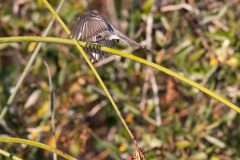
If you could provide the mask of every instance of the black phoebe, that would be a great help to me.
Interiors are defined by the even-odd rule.
[[[72,38],[74,38],[81,41],[90,42],[94,44],[101,45],[103,45],[111,48],[116,46],[116,44],[120,39],[123,40],[128,43],[132,46],[136,48],[142,48],[140,44],[139,44],[135,41],[129,38],[118,30],[113,27],[111,23],[110,23],[96,11],[88,11],[90,12],[86,12],[75,18],[74,22],[72,26],[71,34]],[[99,50],[95,50],[88,48],[85,49],[85,50],[89,56],[90,60],[94,63],[97,62],[102,59],[105,55],[105,53]]]

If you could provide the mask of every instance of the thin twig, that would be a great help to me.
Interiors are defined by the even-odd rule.
[[[50,104],[51,116],[51,120],[52,136],[53,140],[54,148],[57,148],[57,146],[55,134],[55,118],[54,114],[55,116],[54,100],[54,93],[53,89],[51,76],[50,71],[48,64],[44,61],[44,65],[46,66],[48,75],[49,82],[50,98]],[[55,153],[53,153],[53,159],[56,160],[57,160],[57,154]]]
[[[148,70],[146,68],[144,73],[146,74],[146,75],[144,79],[144,83],[142,89],[141,99],[140,106],[140,111],[143,112],[145,111],[145,107],[147,102],[147,93],[149,86],[149,76],[146,76],[150,74],[148,74]]]
[[[152,87],[154,99],[155,110],[156,124],[158,126],[160,126],[162,122],[161,119],[161,115],[160,104],[158,90],[157,82],[153,71],[150,77],[150,79]]]
[[[190,5],[186,3],[182,3],[174,5],[169,5],[161,7],[161,12],[168,12],[175,11],[179,10],[184,9],[190,12],[193,10],[193,7]]]
[[[94,67],[98,68],[99,67],[104,65],[114,60],[120,56],[114,55],[110,55],[112,56],[107,57],[100,61],[94,64]]]
[[[159,101],[158,88],[155,76],[154,71],[153,69],[148,67],[149,68],[145,69],[149,71],[145,72],[149,74],[145,76],[148,76],[152,87],[154,103],[155,108],[156,122],[157,126],[160,126],[161,124],[161,113],[159,104],[161,103]],[[152,4],[151,10],[147,18],[146,38],[148,48],[152,48],[152,39],[153,21],[153,14],[156,9],[155,1],[153,1],[153,6]],[[148,53],[147,58],[150,62],[153,58],[151,54],[149,54]]]
[[[108,101],[104,100],[102,101],[95,106],[94,105],[93,109],[90,110],[87,114],[87,116],[92,117],[96,114],[97,114],[97,112],[101,110],[107,103],[107,102]]]

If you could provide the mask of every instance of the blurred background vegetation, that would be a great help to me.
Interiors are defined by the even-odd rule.
[[[140,50],[133,51],[131,47],[123,43],[118,46],[122,51],[132,52],[136,55],[150,60],[181,74],[201,84],[240,106],[240,0],[234,0],[102,0],[71,0],[66,1],[59,14],[67,24],[71,24],[72,18],[85,11],[95,9],[112,22],[114,26],[149,49],[154,54],[150,55]],[[109,54],[104,64],[98,64],[97,70],[112,94],[126,121],[145,153],[146,159],[152,160],[165,159],[202,159],[223,160],[240,159],[239,143],[240,139],[240,124],[239,114],[217,101],[191,87],[171,77],[130,60],[119,57],[113,57]],[[129,138],[99,84],[82,57],[78,57],[76,47],[49,43],[43,45],[36,60],[2,122],[0,128],[0,134],[33,140],[52,145],[53,141],[51,133],[49,102],[49,88],[47,71],[43,61],[49,65],[55,94],[55,113],[57,148],[80,159],[93,159],[97,160],[110,159],[130,159],[134,151],[134,145]],[[19,0],[12,1],[0,0],[0,37],[29,35],[40,36],[47,26],[52,16],[41,1]],[[34,43],[20,43],[18,44],[0,44],[0,104],[1,110],[6,104],[9,97],[33,51]],[[51,153],[32,147],[21,145],[1,143],[0,148],[25,159],[52,159]],[[59,24],[55,23],[50,32],[49,36],[66,38],[68,37]],[[51,4],[56,8],[59,2],[50,0]],[[0,154],[0,160],[4,158]]]

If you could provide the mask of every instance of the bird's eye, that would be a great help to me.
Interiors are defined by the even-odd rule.
[[[101,35],[97,35],[96,38],[97,41],[99,41],[103,40],[103,37]]]

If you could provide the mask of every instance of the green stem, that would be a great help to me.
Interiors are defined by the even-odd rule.
[[[157,64],[136,56],[131,53],[122,52],[118,50],[102,46],[100,51],[103,51],[118,55],[135,61],[146,65],[156,69],[165,73],[169,75],[198,89],[204,93],[205,93],[211,97],[221,102],[230,108],[240,113],[240,107],[234,104],[217,94],[210,90],[191,80],[177,73]],[[33,42],[31,41],[38,42],[57,43],[65,44],[74,45],[75,42],[73,40],[67,39],[48,37],[47,37],[27,36],[23,36],[25,37],[0,37],[0,43],[7,43],[26,42]],[[82,47],[86,47],[86,42],[78,41],[78,42]]]
[[[60,156],[66,159],[71,160],[77,160],[77,159],[59,150],[49,146],[42,143],[29,140],[19,138],[7,137],[0,137],[0,142],[11,143],[17,143],[24,144],[37,147],[48,151],[54,153],[55,153]]]
[[[54,43],[65,44],[74,45],[75,43],[70,39],[59,38],[51,37],[47,37],[31,36],[17,36],[15,37],[0,37],[0,43],[11,43],[28,42],[37,42]],[[83,42],[79,41],[79,42],[81,46],[85,46],[86,44],[86,42]]]
[[[83,49],[80,45],[78,41],[74,39],[73,41],[80,52],[85,59],[87,63],[102,87],[106,94],[113,106],[117,114],[121,121],[127,132],[133,141],[135,140],[135,139],[132,133],[126,123],[124,119],[115,102],[110,94],[108,90],[98,73],[93,65],[86,54]],[[43,0],[43,1],[47,7],[60,24],[68,35],[70,35],[71,32],[58,15],[52,7],[48,2],[47,0]]]

